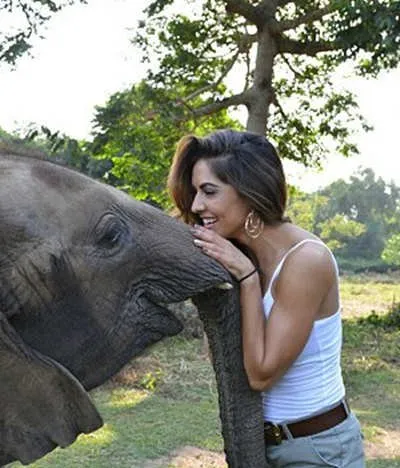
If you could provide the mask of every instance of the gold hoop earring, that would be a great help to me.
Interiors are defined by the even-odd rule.
[[[264,222],[257,213],[253,210],[251,210],[251,211],[247,216],[245,222],[244,228],[246,233],[250,238],[255,239],[259,237],[262,232],[264,228]]]

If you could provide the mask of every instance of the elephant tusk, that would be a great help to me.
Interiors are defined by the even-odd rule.
[[[233,285],[231,283],[225,282],[223,283],[222,283],[216,286],[216,288],[224,290],[229,290],[233,288]]]

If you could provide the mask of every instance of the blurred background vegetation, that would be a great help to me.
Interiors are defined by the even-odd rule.
[[[311,0],[269,2],[259,1],[204,0],[200,2],[171,0],[144,1],[143,15],[132,31],[132,43],[137,47],[149,69],[144,79],[112,94],[104,105],[96,107],[90,139],[80,141],[36,122],[12,135],[0,130],[0,142],[3,146],[17,141],[45,152],[58,161],[119,188],[138,198],[168,210],[172,208],[165,188],[167,175],[177,141],[185,134],[194,133],[201,136],[220,128],[246,129],[267,134],[277,147],[282,158],[299,162],[308,167],[329,166],[329,154],[340,154],[347,158],[359,152],[354,140],[355,132],[372,130],[359,111],[355,95],[340,86],[335,78],[345,67],[346,73],[374,79],[381,72],[397,68],[400,60],[400,0]],[[343,271],[388,271],[400,267],[400,188],[377,177],[371,169],[364,168],[347,180],[340,179],[311,194],[291,186],[288,213],[294,222],[320,236],[336,254]],[[33,36],[43,33],[45,23],[60,10],[81,0],[51,0],[12,2],[0,0],[0,13],[4,13],[14,27],[0,32],[0,63],[14,67],[21,56],[29,52]]]
[[[339,179],[320,190],[312,192],[305,192],[293,186],[289,188],[289,200],[287,213],[293,222],[314,233],[324,240],[338,258],[340,268],[344,272],[372,272],[383,273],[400,269],[400,187],[393,182],[388,183],[376,175],[372,169],[364,168],[351,176],[349,180]],[[134,126],[124,128],[125,116],[116,119],[116,114],[121,111],[126,95],[119,93],[110,99],[110,108],[99,108],[97,118],[99,133],[95,134],[92,141],[77,141],[50,131],[45,127],[30,132],[27,138],[21,139],[0,131],[0,144],[10,146],[21,144],[52,155],[55,160],[123,190],[135,197],[169,211],[172,207],[164,186],[174,148],[182,133],[191,129],[172,127],[165,139],[155,123],[148,127],[144,120],[142,128],[137,119]],[[211,128],[240,127],[226,115],[206,121],[211,126],[197,129],[196,134],[207,133]],[[112,123],[106,123],[109,114],[113,115]]]

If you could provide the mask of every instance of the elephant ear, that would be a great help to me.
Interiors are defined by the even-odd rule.
[[[73,443],[78,434],[91,432],[102,426],[102,420],[84,388],[72,374],[58,363],[27,346],[8,322],[5,316],[0,311],[0,466],[15,460],[28,464],[43,456],[57,446],[65,447]]]

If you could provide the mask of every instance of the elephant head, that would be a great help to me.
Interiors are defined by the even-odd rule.
[[[126,194],[74,171],[38,158],[2,153],[0,160],[0,466],[16,459],[26,464],[44,455],[58,445],[64,447],[73,442],[79,433],[93,431],[103,424],[86,391],[103,383],[133,357],[164,337],[180,333],[182,326],[178,319],[166,308],[166,304],[194,297],[197,302],[209,336],[219,388],[222,423],[228,462],[231,467],[260,467],[264,465],[245,454],[251,450],[261,451],[261,415],[259,397],[248,388],[241,358],[237,287],[227,290],[215,289],[219,285],[233,285],[230,276],[220,265],[203,254],[194,246],[187,226],[153,207],[133,199]],[[246,432],[250,437],[243,437],[242,416],[245,412]],[[226,384],[237,386],[226,392]]]

